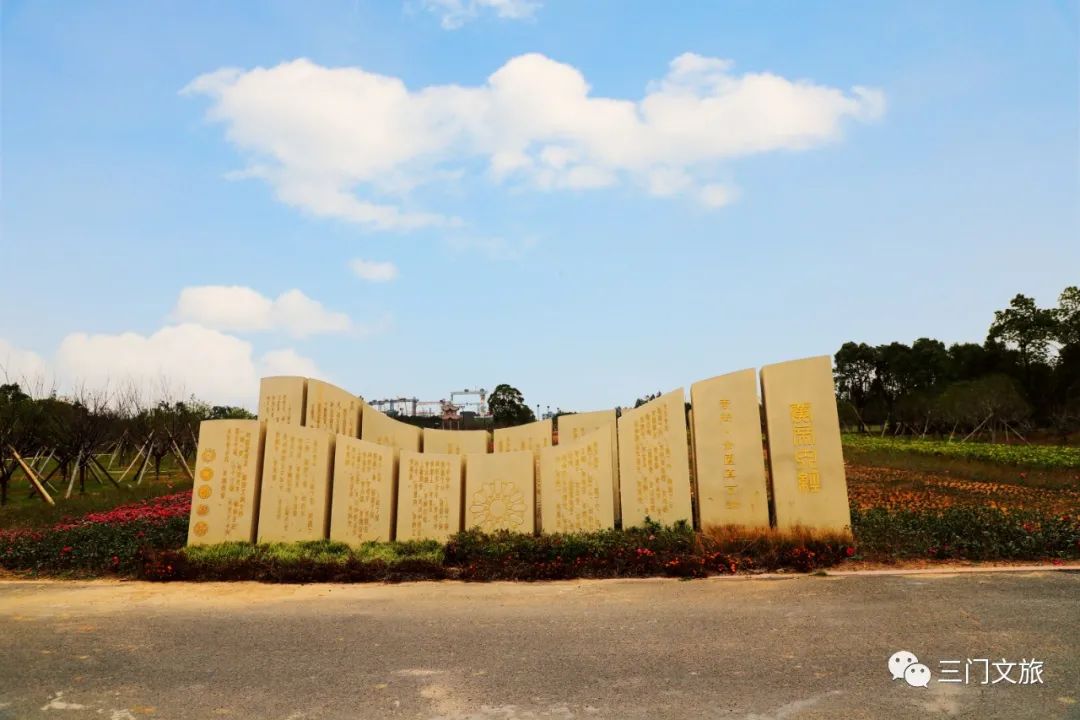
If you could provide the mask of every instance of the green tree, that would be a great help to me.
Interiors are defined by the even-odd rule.
[[[1035,364],[1044,364],[1049,361],[1054,341],[1058,334],[1060,312],[1056,310],[1039,308],[1033,299],[1018,293],[1010,302],[1009,308],[995,312],[995,317],[988,334],[988,342],[999,342],[1018,351],[1021,366],[1026,374]]]
[[[505,427],[523,424],[534,421],[536,416],[527,405],[521,392],[517,389],[508,384],[498,384],[488,398],[488,403],[495,425]]]

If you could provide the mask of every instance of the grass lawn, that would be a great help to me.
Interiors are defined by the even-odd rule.
[[[105,511],[120,505],[184,491],[190,492],[192,484],[183,472],[172,468],[163,468],[160,479],[156,478],[152,469],[148,470],[140,484],[136,485],[128,479],[124,481],[119,489],[106,481],[100,484],[88,477],[85,484],[86,494],[80,494],[77,482],[70,499],[65,499],[66,484],[52,483],[59,489],[57,493],[50,492],[56,504],[52,507],[30,490],[32,486],[21,471],[15,473],[9,482],[7,504],[0,506],[0,529],[48,527],[68,517],[77,517],[88,513]],[[115,475],[123,472],[122,467]]]

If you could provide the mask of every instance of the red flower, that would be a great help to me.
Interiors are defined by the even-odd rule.
[[[847,557],[852,557],[855,553],[855,548],[851,546],[849,546],[845,549],[845,553]]]

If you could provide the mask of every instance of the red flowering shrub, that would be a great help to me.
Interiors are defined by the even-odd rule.
[[[140,570],[146,552],[180,548],[185,544],[190,508],[190,494],[185,492],[121,506],[105,512],[91,513],[78,518],[67,518],[47,529],[24,529],[0,531],[0,566],[4,569],[49,573],[94,574],[131,574]]]

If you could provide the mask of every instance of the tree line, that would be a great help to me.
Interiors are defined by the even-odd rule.
[[[212,405],[196,400],[143,403],[134,392],[115,394],[81,391],[67,397],[60,397],[55,392],[43,397],[33,397],[16,383],[0,384],[0,506],[8,501],[10,479],[19,471],[29,480],[34,491],[48,501],[62,491],[69,498],[75,487],[85,493],[86,482],[109,483],[119,488],[123,482],[140,483],[150,468],[159,476],[165,459],[171,456],[181,471],[191,477],[190,461],[197,451],[199,422],[208,419],[244,419],[255,417],[242,408]]]
[[[921,337],[909,345],[898,341],[878,346],[846,341],[834,356],[834,370],[841,424],[853,429],[925,436],[929,434],[963,438],[985,434],[992,440],[1024,439],[1030,430],[1052,431],[1062,443],[1080,427],[1080,288],[1071,285],[1060,294],[1057,307],[1041,307],[1031,298],[1018,293],[1006,308],[995,312],[984,343],[951,343]]]

